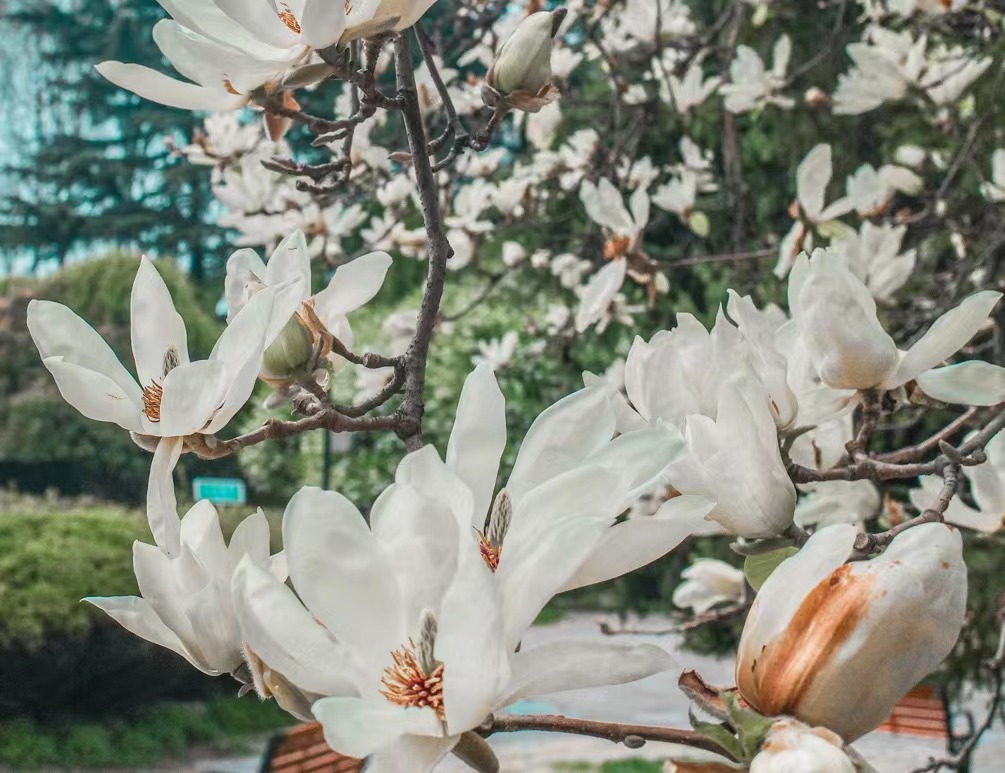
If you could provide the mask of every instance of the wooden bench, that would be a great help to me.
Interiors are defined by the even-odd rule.
[[[362,761],[339,754],[331,749],[325,741],[320,723],[316,722],[297,726],[277,734],[270,740],[260,769],[261,773],[358,773],[361,769]]]
[[[924,685],[919,685],[913,689],[896,704],[889,718],[877,729],[881,732],[921,736],[943,739],[948,739],[949,735],[948,729],[949,723],[945,702],[935,688]]]

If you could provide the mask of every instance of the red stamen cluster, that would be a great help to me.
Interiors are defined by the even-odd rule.
[[[438,665],[431,674],[426,674],[416,657],[414,646],[410,639],[407,645],[391,653],[394,662],[384,670],[384,674],[381,681],[385,688],[379,692],[397,706],[421,708],[429,707],[435,710],[442,720],[445,715],[443,700],[443,664]]]

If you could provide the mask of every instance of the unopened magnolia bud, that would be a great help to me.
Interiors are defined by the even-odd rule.
[[[522,21],[500,49],[486,77],[484,93],[487,102],[503,97],[516,96],[509,101],[514,107],[535,112],[542,106],[553,99],[551,56],[554,39],[566,14],[565,8],[551,12],[539,12],[531,14]]]
[[[291,317],[277,337],[266,350],[263,356],[262,373],[271,378],[286,378],[302,370],[312,357],[313,352],[310,334],[296,317]]]
[[[831,98],[824,90],[818,87],[811,87],[804,93],[804,100],[807,105],[813,107],[825,107],[831,104]]]

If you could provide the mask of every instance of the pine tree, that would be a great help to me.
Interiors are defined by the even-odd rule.
[[[207,212],[213,201],[208,174],[171,154],[171,142],[184,142],[198,123],[198,115],[145,101],[108,83],[93,70],[96,63],[111,58],[171,71],[151,39],[151,28],[165,13],[153,0],[8,0],[1,22],[8,52],[35,58],[34,67],[21,68],[21,77],[32,79],[31,89],[22,84],[14,93],[34,92],[33,104],[13,106],[11,113],[31,116],[8,127],[7,150],[3,173],[5,194],[0,200],[0,250],[31,254],[33,264],[54,260],[61,264],[69,256],[125,247],[182,258],[196,279],[213,270],[215,254],[223,246],[220,232]]]

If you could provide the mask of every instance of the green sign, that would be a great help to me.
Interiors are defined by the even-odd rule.
[[[247,494],[245,482],[241,479],[209,477],[198,477],[193,479],[193,496],[195,501],[205,499],[215,504],[228,505],[242,505],[246,503]]]

